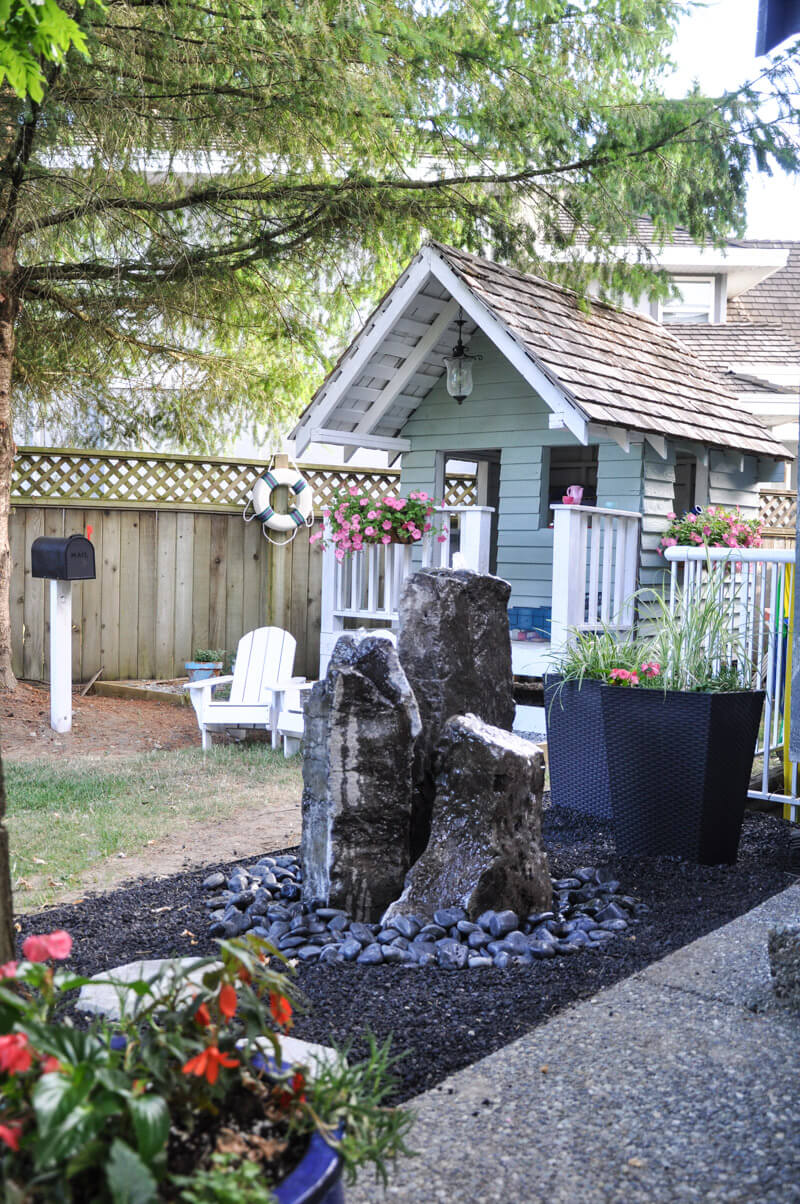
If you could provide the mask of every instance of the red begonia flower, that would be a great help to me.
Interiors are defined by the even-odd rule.
[[[273,991],[270,995],[270,1010],[276,1024],[282,1027],[286,1027],[291,1023],[292,1009],[291,1005],[285,997]]]
[[[0,1037],[0,1072],[11,1074],[25,1072],[30,1068],[32,1061],[27,1035],[23,1033],[11,1033]]]
[[[220,991],[218,1000],[220,1011],[225,1017],[229,1019],[233,1017],[237,1008],[237,995],[236,990],[231,984],[225,983]]]
[[[241,1065],[239,1060],[222,1053],[216,1045],[208,1047],[199,1054],[185,1063],[181,1070],[185,1074],[193,1074],[199,1077],[205,1077],[212,1086],[217,1080],[220,1066],[231,1068]]]
[[[19,1147],[19,1139],[23,1130],[23,1125],[19,1122],[12,1122],[8,1124],[0,1124],[0,1139],[10,1148],[14,1151],[18,1151]]]
[[[69,956],[72,948],[72,938],[65,930],[57,930],[50,934],[29,936],[24,942],[22,948],[23,955],[31,962],[42,962],[49,959],[64,960]]]
[[[15,978],[17,974],[18,963],[15,961],[10,961],[1,965],[0,966],[0,979],[11,978]]]

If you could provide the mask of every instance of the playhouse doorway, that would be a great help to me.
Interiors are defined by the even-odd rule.
[[[500,473],[501,449],[437,452],[435,496],[444,497],[444,483],[449,475],[475,475],[475,505],[492,507],[489,559],[489,572],[495,575],[497,570],[497,540],[500,493]]]

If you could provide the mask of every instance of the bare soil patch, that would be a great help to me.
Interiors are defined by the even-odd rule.
[[[200,738],[194,711],[190,706],[182,708],[156,702],[125,700],[88,695],[83,699],[76,693],[73,697],[73,724],[71,733],[57,734],[49,725],[49,692],[48,687],[21,681],[14,692],[0,696],[0,743],[4,759],[20,761],[50,760],[82,756],[97,759],[137,756],[147,751],[183,749],[199,746]]]

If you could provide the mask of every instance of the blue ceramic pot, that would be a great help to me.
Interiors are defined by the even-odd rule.
[[[185,667],[190,681],[197,681],[207,679],[217,675],[221,672],[223,662],[191,662],[185,662]]]
[[[343,1165],[340,1155],[328,1145],[319,1133],[314,1133],[305,1156],[294,1170],[273,1192],[279,1204],[344,1204],[345,1199],[342,1178]]]

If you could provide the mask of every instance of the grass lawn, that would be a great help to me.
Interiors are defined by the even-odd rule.
[[[300,758],[287,759],[264,744],[217,746],[204,755],[200,749],[153,753],[121,761],[112,770],[107,763],[72,759],[57,763],[4,763],[8,804],[7,815],[16,910],[34,910],[58,900],[70,888],[79,886],[82,873],[97,863],[122,852],[126,857],[143,852],[162,837],[191,834],[192,827],[266,806],[284,807],[299,803],[301,788]]]

